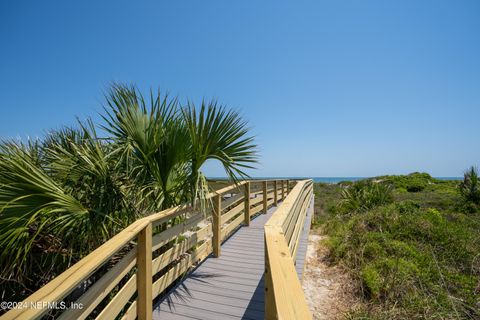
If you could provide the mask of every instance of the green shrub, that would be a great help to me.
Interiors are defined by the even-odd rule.
[[[469,202],[477,205],[480,204],[480,183],[478,175],[478,171],[477,168],[472,166],[469,170],[465,172],[463,182],[459,185],[461,195],[462,195],[466,202]]]
[[[390,185],[383,183],[375,182],[367,180],[357,182],[350,186],[343,189],[340,204],[341,208],[347,213],[354,212],[364,212],[373,208],[393,202],[392,189]]]
[[[426,188],[426,184],[422,181],[412,181],[406,188],[407,191],[410,192],[419,192],[425,189]]]
[[[369,296],[373,298],[377,298],[380,294],[380,292],[382,284],[382,280],[380,275],[375,267],[371,265],[366,265],[363,269],[361,273],[362,280],[363,282],[365,291]]]
[[[380,177],[387,182],[392,183],[396,189],[400,190],[404,190],[408,192],[419,192],[425,190],[428,186],[437,181],[431,177],[428,173],[421,173],[415,172],[408,175],[394,176],[390,176]]]
[[[449,318],[480,318],[480,313],[476,305],[480,297],[477,290],[480,274],[474,266],[480,265],[478,254],[480,250],[480,221],[462,213],[446,213],[434,208],[425,208],[412,201],[399,202],[365,211],[361,214],[339,215],[330,219],[325,230],[331,235],[327,244],[331,250],[332,261],[344,264],[358,281],[357,285],[364,294],[364,298],[377,307],[366,310],[368,316],[375,319],[434,318],[444,319]]]

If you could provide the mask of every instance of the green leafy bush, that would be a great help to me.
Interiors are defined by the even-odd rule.
[[[393,202],[392,192],[392,188],[389,184],[375,182],[368,180],[364,180],[355,183],[350,186],[343,189],[340,203],[340,207],[347,213],[354,212],[364,212],[373,208]]]
[[[383,307],[368,311],[370,317],[403,319],[408,316],[414,318],[449,318],[458,314],[460,318],[478,318],[480,314],[476,304],[480,298],[475,292],[480,279],[480,272],[472,268],[480,248],[479,234],[480,230],[480,222],[464,214],[447,215],[434,208],[422,208],[413,202],[394,203],[359,214],[349,215],[339,215],[330,219],[325,229],[331,237],[327,244],[330,248],[333,261],[344,264],[353,274],[366,299]]]
[[[322,230],[330,237],[324,242],[330,249],[330,260],[334,263],[343,265],[350,272],[355,284],[363,299],[360,307],[349,314],[347,318],[356,319],[480,319],[480,218],[476,212],[477,205],[470,201],[466,201],[459,191],[459,181],[446,181],[433,179],[427,174],[416,173],[406,176],[387,176],[370,179],[350,188],[351,194],[347,198],[344,189],[336,187],[329,191],[319,190],[324,195],[329,193],[328,200],[330,205],[337,203],[337,210],[327,210],[328,216],[323,218]],[[366,196],[360,193],[372,186],[375,181],[395,187],[391,193],[393,201],[380,202],[366,209],[361,210],[360,200]],[[407,192],[407,186],[412,184],[412,180],[423,180],[426,186],[423,190],[416,192]]]
[[[463,182],[459,185],[460,192],[466,202],[470,202],[477,205],[480,204],[480,183],[478,175],[478,169],[472,166],[469,170],[465,172]]]
[[[424,190],[431,184],[436,181],[427,173],[423,173],[415,172],[408,175],[394,176],[389,176],[381,177],[386,181],[392,183],[396,189],[403,190],[410,192],[419,192]]]

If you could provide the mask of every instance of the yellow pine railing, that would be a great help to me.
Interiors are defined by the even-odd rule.
[[[270,180],[266,181],[252,180],[223,188],[211,193],[207,198],[212,202],[212,208],[208,208],[206,213],[186,205],[179,206],[139,219],[24,300],[18,303],[15,308],[0,316],[0,320],[21,319],[37,319],[53,312],[58,319],[83,319],[94,316],[95,319],[152,319],[152,301],[162,294],[194,265],[203,260],[213,252],[214,256],[221,256],[221,242],[243,224],[248,226],[253,215],[260,213],[266,213],[268,208],[286,197],[289,190],[289,182],[284,180]],[[306,182],[300,182],[293,189],[297,194],[299,184],[303,186]],[[292,239],[299,236],[296,228],[292,233]],[[276,262],[275,255],[268,255],[270,261]],[[66,310],[51,310],[63,306]]]
[[[304,180],[298,182],[273,214],[264,227],[265,243],[265,319],[298,319],[305,320],[312,319],[295,267],[295,258],[300,239],[302,229],[307,215],[307,211],[312,199],[313,189],[313,180]]]

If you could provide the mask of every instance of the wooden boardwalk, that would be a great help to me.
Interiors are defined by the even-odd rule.
[[[252,220],[249,227],[242,227],[223,243],[221,250],[221,256],[217,258],[209,257],[192,272],[163,299],[153,308],[153,319],[194,319],[203,320],[246,319],[264,319],[264,271],[265,267],[264,256],[264,226],[277,207],[271,207],[266,214],[261,214]],[[308,235],[313,209],[313,198],[312,198],[300,239],[296,257],[296,267],[300,280],[302,275],[308,240]]]
[[[52,305],[65,301],[70,301],[83,308],[70,308],[60,311],[44,307],[14,308],[1,315],[0,320],[35,319],[54,317],[60,319],[116,319],[120,317],[124,320],[179,319],[213,320],[218,319],[312,319],[301,284],[308,235],[313,208],[313,183],[312,179],[296,180],[277,180],[245,180],[233,185],[229,185],[208,194],[206,198],[211,201],[212,218],[205,219],[205,213],[186,204],[170,208],[138,219],[24,300],[21,305],[33,306],[40,301],[44,304]],[[280,207],[272,206],[277,202],[281,203]],[[258,213],[268,209],[266,215]],[[171,242],[180,237],[181,241]],[[221,243],[227,235],[232,235]]]

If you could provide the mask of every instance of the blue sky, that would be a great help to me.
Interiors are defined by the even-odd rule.
[[[40,137],[46,130],[75,123],[75,116],[97,118],[102,109],[102,91],[113,81],[136,83],[141,88],[156,87],[195,101],[214,98],[238,110],[249,122],[260,146],[261,162],[253,176],[368,176],[424,170],[436,176],[458,176],[471,164],[480,164],[479,132],[480,112],[480,1],[212,1],[18,1],[0,2],[0,137]],[[218,176],[222,173],[216,164],[208,164],[205,169],[208,175]]]

